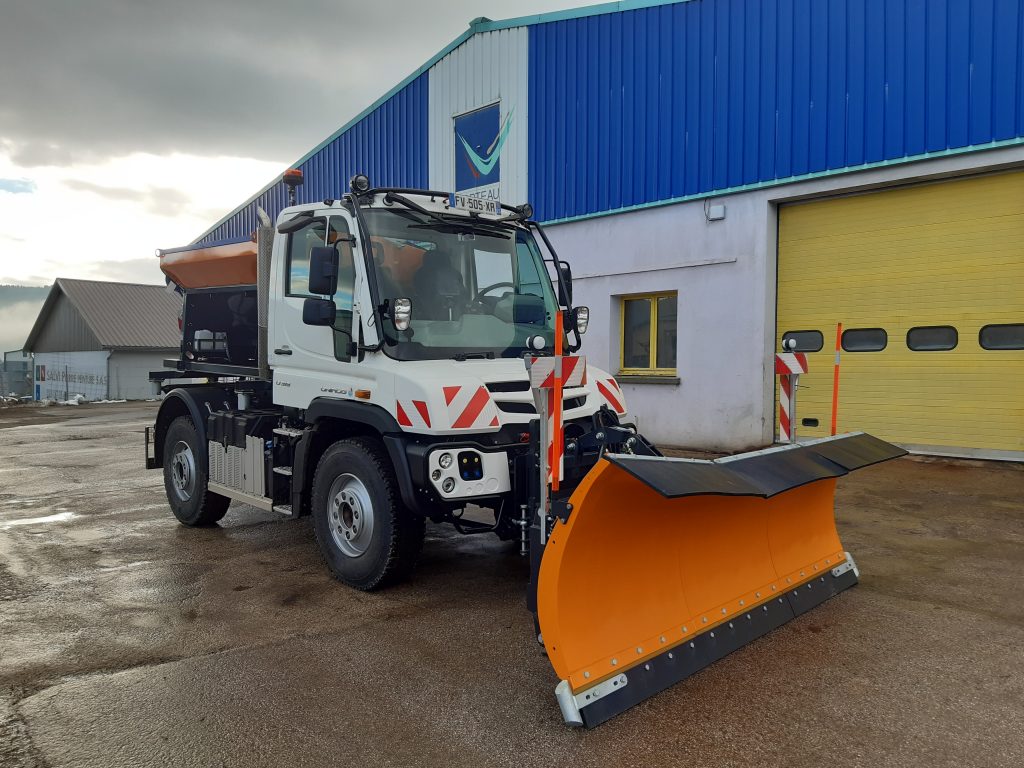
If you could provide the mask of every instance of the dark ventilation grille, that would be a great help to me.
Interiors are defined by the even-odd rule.
[[[530,385],[528,380],[523,381],[499,382],[486,383],[486,388],[493,393],[499,393],[522,392],[529,391]]]

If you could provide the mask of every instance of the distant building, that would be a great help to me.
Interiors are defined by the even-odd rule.
[[[3,360],[0,366],[0,396],[11,395],[20,397],[29,394],[32,390],[32,359],[30,354],[23,350],[14,350],[3,353]]]
[[[34,354],[34,399],[63,399],[82,393],[88,400],[111,399],[144,399],[156,396],[158,389],[148,378],[149,371],[162,369],[164,357],[177,355],[180,343],[178,320],[181,309],[180,297],[161,286],[57,278],[26,341],[25,350]]]

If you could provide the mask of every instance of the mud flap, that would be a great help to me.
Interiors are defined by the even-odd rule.
[[[555,693],[567,723],[592,727],[688,676],[856,583],[858,572],[838,539],[833,508],[836,478],[856,469],[903,455],[907,452],[861,432],[710,461],[617,455],[604,457],[573,492],[569,520],[556,522],[543,552],[538,582],[537,612],[547,654],[561,682]]]

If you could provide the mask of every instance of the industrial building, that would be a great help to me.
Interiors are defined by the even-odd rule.
[[[178,355],[180,343],[178,320],[181,309],[181,296],[160,286],[57,278],[49,293],[25,344],[25,350],[33,354],[33,395],[36,400],[65,400],[79,393],[89,400],[154,398],[158,393],[157,385],[149,380],[149,372],[162,369],[164,358]]]
[[[620,2],[504,21],[476,19],[461,36],[295,164],[306,173],[299,202],[340,197],[353,173],[367,173],[375,186],[419,187],[531,203],[563,258],[573,263],[576,303],[590,305],[592,321],[583,351],[597,364],[616,373],[643,432],[658,443],[736,451],[772,442],[776,424],[775,354],[784,338],[809,355],[810,372],[801,377],[796,420],[799,438],[819,437],[829,432],[837,325],[842,324],[838,430],[863,430],[927,453],[1024,459],[1024,108],[1024,0],[883,0],[696,0]],[[256,226],[258,205],[276,216],[286,198],[276,179],[196,240],[205,243],[246,240]]]

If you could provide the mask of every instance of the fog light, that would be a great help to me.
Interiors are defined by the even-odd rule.
[[[438,461],[439,465],[442,469],[448,469],[452,464],[453,458],[450,453],[442,453],[439,457]]]
[[[408,329],[411,321],[411,300],[408,298],[396,298],[392,300],[391,314],[393,324],[397,330],[403,331]]]
[[[575,309],[575,320],[577,332],[582,335],[586,332],[589,322],[589,308],[585,306],[580,306]]]
[[[436,482],[440,479],[442,474],[440,470],[439,469],[435,469],[431,474],[432,480]]]
[[[443,492],[447,493],[451,493],[455,488],[456,484],[454,478],[446,478],[442,485]]]

